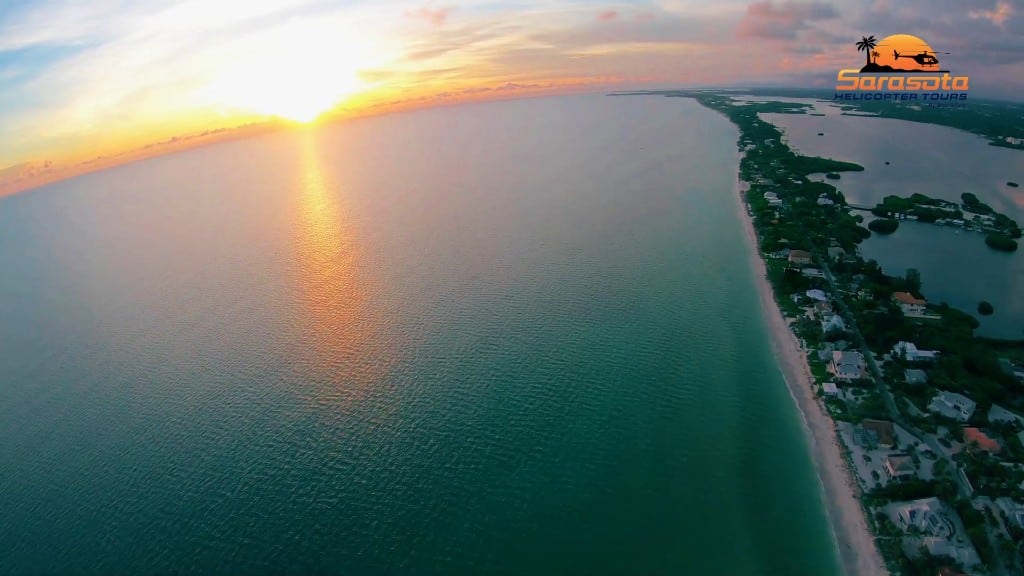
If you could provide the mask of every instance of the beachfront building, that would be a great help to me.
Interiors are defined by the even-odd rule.
[[[835,397],[840,395],[840,391],[837,385],[833,382],[824,382],[822,385],[822,390],[825,396]]]
[[[981,561],[969,538],[957,513],[936,497],[931,497],[912,501],[894,503],[888,507],[888,513],[891,520],[907,534],[903,543],[903,549],[910,556],[916,556],[923,546],[931,556],[942,556],[950,558],[966,567],[977,566]]]
[[[806,297],[812,300],[819,302],[827,302],[828,298],[826,293],[819,289],[812,289],[805,292]]]
[[[950,418],[965,422],[970,419],[976,408],[976,403],[972,400],[958,393],[943,391],[939,391],[932,399],[928,406],[929,411]]]
[[[775,192],[769,191],[770,192],[765,192],[763,196],[764,198],[770,206],[776,206],[781,205],[783,201],[778,196]]]
[[[894,454],[886,457],[884,467],[890,479],[901,479],[915,476],[917,472],[916,466],[911,456],[906,454]]]
[[[880,448],[887,449],[892,449],[895,445],[895,440],[896,436],[894,424],[888,421],[869,419],[864,419],[854,430],[854,440],[861,446],[870,449]]]
[[[808,265],[812,263],[812,256],[809,252],[802,250],[791,250],[788,257],[788,261],[790,264],[801,265]]]
[[[906,292],[895,292],[893,296],[894,301],[898,304],[905,315],[912,316],[925,314],[926,310],[927,300],[919,299]]]
[[[848,329],[842,317],[836,314],[831,314],[824,317],[821,323],[822,330],[826,334],[840,332],[844,332]]]
[[[903,503],[893,506],[892,511],[897,524],[906,532],[915,531],[920,534],[942,538],[952,538],[956,533],[956,527],[947,514],[953,512],[947,509],[937,497],[931,497]]]
[[[939,352],[934,350],[919,350],[914,343],[910,342],[900,341],[893,347],[892,352],[893,357],[901,357],[910,362],[931,362],[937,359]]]
[[[838,379],[843,380],[852,380],[864,377],[865,359],[859,352],[851,351],[832,351],[832,356],[828,366],[828,371]]]
[[[846,251],[842,248],[837,246],[828,248],[827,253],[829,259],[833,261],[838,261],[846,258]]]
[[[806,277],[810,278],[814,278],[825,279],[825,274],[821,269],[815,268],[805,268],[801,270],[801,274]]]

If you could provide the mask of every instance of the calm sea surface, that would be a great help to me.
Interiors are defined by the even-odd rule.
[[[186,572],[386,574],[623,574],[822,575],[837,572],[834,547],[799,419],[770,352],[733,192],[737,133],[724,118],[682,99],[586,96],[475,105],[390,116],[204,147],[79,178],[0,201],[0,573],[153,573]]]
[[[981,137],[947,127],[889,119],[840,115],[838,109],[818,102],[816,109],[828,116],[769,114],[765,118],[783,128],[790,144],[803,153],[856,162],[866,167],[864,172],[844,172],[835,184],[851,203],[873,206],[889,195],[908,196],[914,192],[959,203],[963,192],[972,192],[989,205],[1024,225],[1024,189],[1006,186],[1008,181],[1024,184],[1024,152],[991,146]],[[908,267],[920,269],[924,294],[930,301],[947,303],[970,313],[981,320],[980,334],[1004,338],[1024,339],[1024,250],[1009,254],[988,249],[981,233],[955,232],[953,228],[906,222],[892,236],[874,235],[861,248],[862,256],[877,260],[888,273],[902,276]],[[975,312],[979,300],[987,300],[995,306],[994,316],[982,317]],[[983,113],[985,103],[969,104]]]

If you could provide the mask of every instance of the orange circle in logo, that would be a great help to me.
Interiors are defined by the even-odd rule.
[[[897,34],[886,37],[879,42],[872,54],[872,61],[879,67],[889,66],[895,71],[938,71],[940,67],[938,56],[928,44],[919,37],[907,34]],[[874,56],[875,52],[879,56]]]

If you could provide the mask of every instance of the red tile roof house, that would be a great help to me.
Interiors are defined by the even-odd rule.
[[[892,297],[899,305],[905,315],[915,315],[923,314],[926,310],[927,300],[919,299],[906,292],[895,292]]]
[[[965,427],[963,430],[965,444],[970,448],[976,446],[976,450],[984,451],[993,454],[998,454],[1002,449],[999,441],[986,435],[983,431],[976,427]]]

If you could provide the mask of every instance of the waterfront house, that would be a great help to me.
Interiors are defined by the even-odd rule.
[[[813,307],[814,311],[819,317],[823,317],[832,313],[833,311],[832,303],[819,301],[815,303]]]
[[[812,263],[812,256],[809,252],[802,250],[791,250],[788,257],[788,262],[792,264],[801,265],[808,265]]]
[[[782,201],[774,191],[764,192],[763,196],[764,198],[770,206],[777,206],[782,204]]]
[[[890,479],[897,479],[909,477],[916,475],[917,470],[912,457],[906,454],[894,454],[886,457],[884,467]]]
[[[918,315],[926,313],[927,300],[919,299],[906,292],[897,292],[893,294],[893,298],[897,303],[905,315]]]
[[[828,299],[827,294],[823,291],[819,289],[806,290],[805,294],[809,299],[820,302],[826,302]]]
[[[896,506],[894,511],[900,527],[905,531],[916,530],[917,533],[940,538],[948,539],[953,537],[956,533],[955,525],[947,516],[950,511],[946,510],[941,501],[936,496],[903,503]]]
[[[928,406],[929,411],[950,418],[956,419],[962,421],[966,421],[970,419],[976,408],[976,403],[972,400],[958,393],[943,391],[939,391],[932,399]]]
[[[938,351],[930,350],[919,350],[914,343],[910,342],[900,341],[893,348],[892,353],[893,357],[901,357],[910,362],[930,362],[936,360],[938,356]]]
[[[824,382],[822,385],[822,390],[824,395],[832,397],[838,396],[840,392],[838,386],[833,382]]]
[[[877,448],[892,449],[895,445],[895,428],[893,423],[889,421],[865,419],[855,429],[855,440],[862,446],[871,449]]]
[[[821,324],[822,329],[825,334],[835,332],[844,332],[848,329],[842,317],[837,314],[826,315]]]
[[[981,429],[974,427],[966,427],[963,429],[964,441],[969,450],[981,451],[993,454],[998,454],[1003,449],[999,441],[985,434]]]
[[[810,278],[814,278],[825,279],[825,274],[821,269],[813,268],[805,268],[801,270],[801,274],[806,277]]]
[[[833,351],[831,360],[828,366],[828,371],[834,375],[837,379],[844,380],[852,380],[862,378],[864,374],[865,361],[863,356],[859,352],[853,351],[838,351]]]
[[[846,252],[842,247],[835,246],[828,248],[827,253],[829,259],[834,261],[843,260],[846,256]]]

